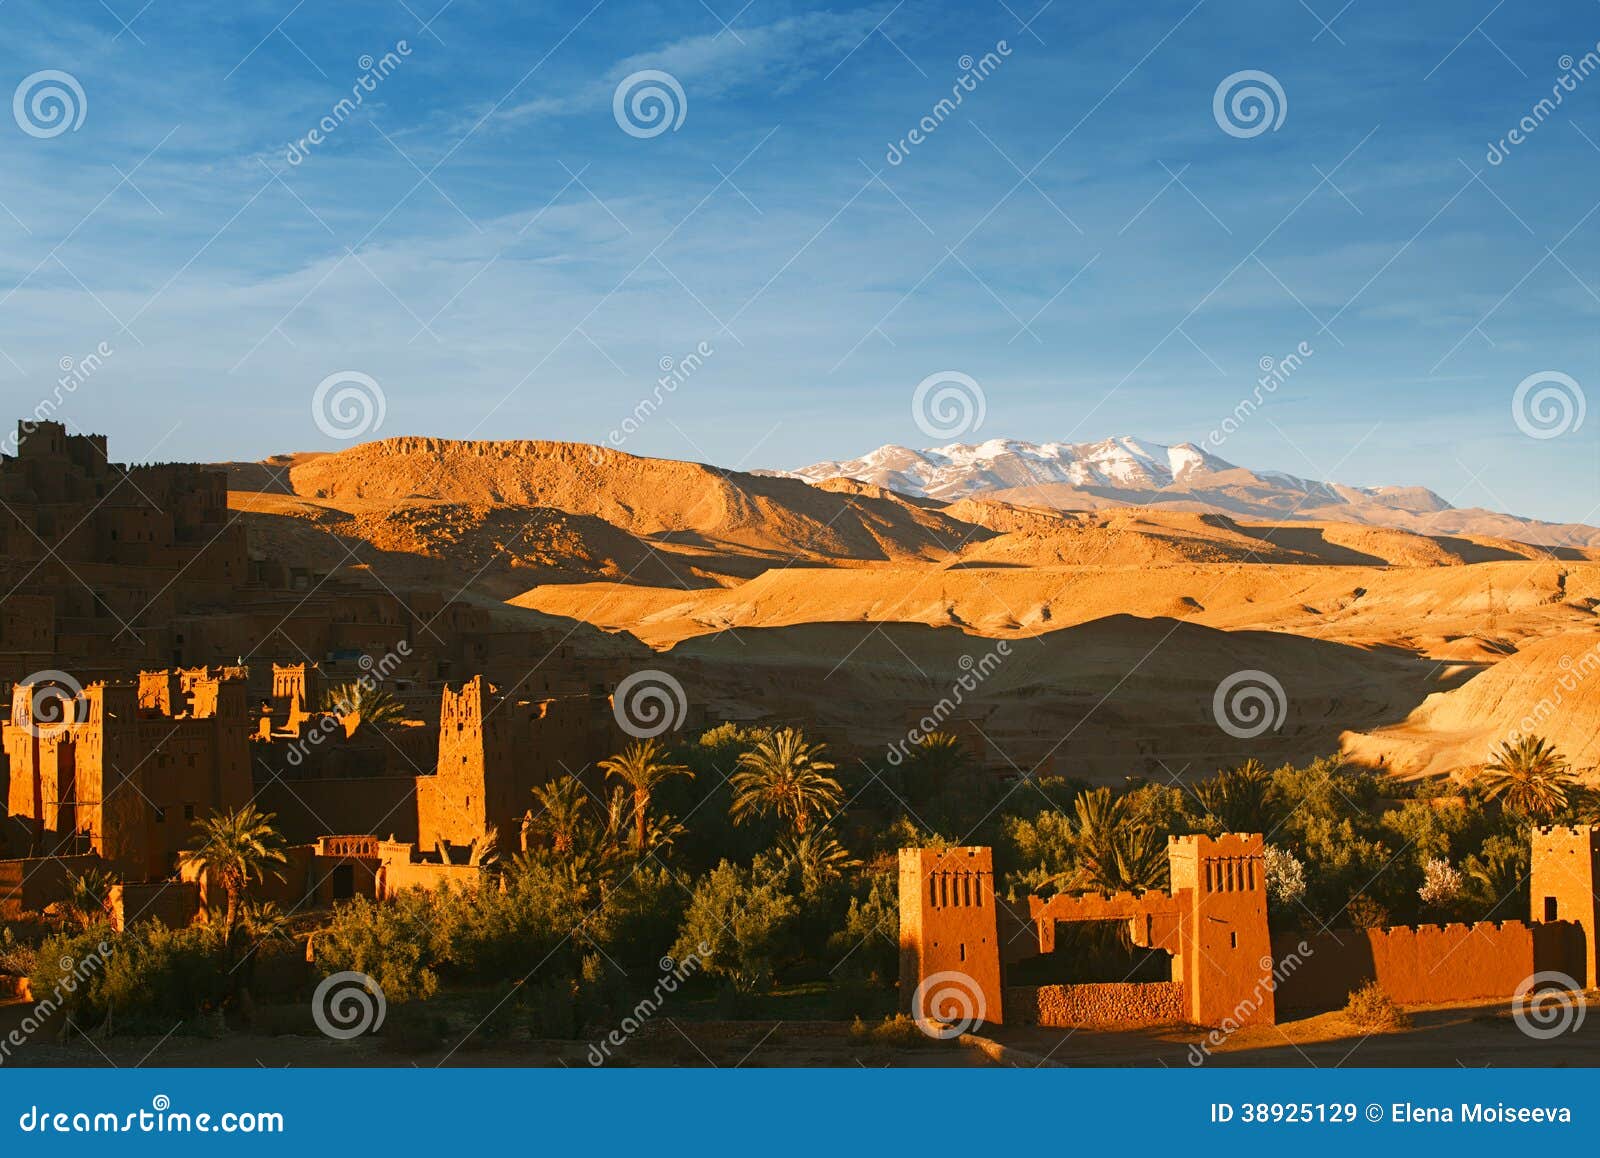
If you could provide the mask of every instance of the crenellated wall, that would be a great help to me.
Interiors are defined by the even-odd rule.
[[[1285,934],[1273,939],[1274,956],[1280,959],[1292,952],[1300,957],[1299,965],[1280,980],[1275,994],[1280,1007],[1302,1010],[1343,1007],[1351,991],[1374,979],[1399,1004],[1430,1004],[1510,997],[1532,974],[1549,969],[1569,973],[1581,964],[1581,942],[1576,925],[1565,921],[1531,925],[1518,921],[1410,926],[1340,931],[1308,936]]]

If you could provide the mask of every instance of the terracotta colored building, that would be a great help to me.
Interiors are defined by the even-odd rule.
[[[902,1006],[908,1013],[937,1020],[974,1020],[1062,1026],[1114,1022],[1180,1022],[1226,1028],[1273,1023],[1283,1009],[1309,1010],[1342,1006],[1352,990],[1374,979],[1402,1005],[1507,999],[1537,975],[1567,976],[1579,986],[1594,986],[1600,827],[1537,828],[1532,836],[1532,920],[1412,926],[1272,937],[1268,921],[1263,839],[1259,834],[1191,835],[1169,839],[1170,891],[1029,898],[1025,916],[994,894],[990,849],[900,850]],[[1008,983],[1007,971],[1055,952],[1061,923],[1121,922],[1131,945],[1170,953],[1170,980],[1027,986]],[[942,1009],[937,997],[957,992],[970,995]]]

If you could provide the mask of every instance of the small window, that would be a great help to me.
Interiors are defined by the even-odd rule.
[[[1552,922],[1558,920],[1558,902],[1556,897],[1547,895],[1544,899],[1544,916],[1543,918],[1545,922]]]
[[[966,957],[966,947],[964,942],[959,945],[959,960],[965,963]]]
[[[1230,932],[1230,948],[1237,949],[1238,945],[1238,936],[1237,932]]]

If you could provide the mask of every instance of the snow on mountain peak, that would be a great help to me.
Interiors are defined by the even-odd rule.
[[[1241,501],[1297,509],[1313,496],[1317,505],[1363,502],[1416,510],[1449,508],[1443,499],[1417,487],[1356,488],[1309,480],[1281,472],[1244,470],[1189,441],[1170,446],[1123,435],[1090,443],[1032,442],[997,437],[978,443],[954,443],[921,450],[890,444],[853,460],[820,462],[785,474],[815,482],[838,476],[854,478],[909,495],[950,501],[997,491],[1054,486],[1070,489],[1071,493],[1109,502],[1148,501],[1128,493],[1168,492],[1174,498],[1224,510],[1239,509]]]

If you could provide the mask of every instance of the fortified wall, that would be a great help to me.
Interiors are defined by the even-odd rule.
[[[1600,827],[1552,828],[1533,831],[1531,920],[1335,931],[1313,936],[1268,931],[1263,837],[1258,834],[1172,837],[1168,843],[1171,891],[1028,898],[1031,937],[999,934],[1008,925],[1009,907],[994,895],[990,848],[900,850],[902,1008],[916,1017],[962,1020],[924,1000],[930,992],[961,988],[975,995],[959,1013],[982,1010],[981,1021],[1062,1026],[1124,1022],[1173,1022],[1232,1027],[1275,1022],[1279,1011],[1340,1008],[1353,990],[1374,979],[1401,1005],[1508,999],[1536,973],[1565,973],[1580,987],[1596,985],[1597,872],[1600,868]],[[1171,981],[1007,986],[1007,971],[1055,953],[1061,923],[1113,922],[1124,926],[1128,944],[1171,954]]]

